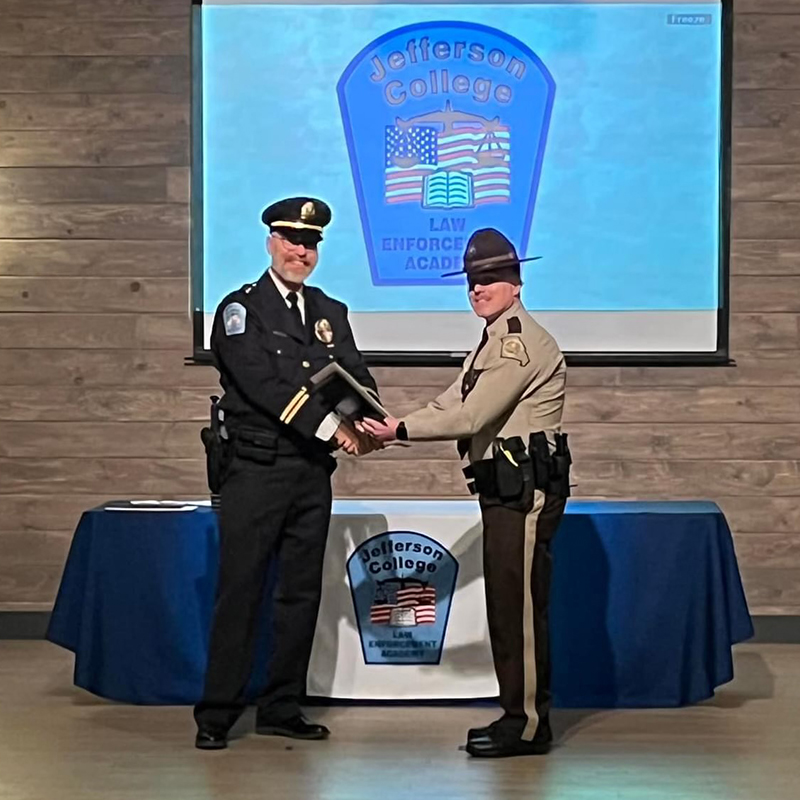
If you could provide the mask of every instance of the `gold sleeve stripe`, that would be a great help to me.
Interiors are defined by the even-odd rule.
[[[305,403],[310,399],[310,395],[306,393],[299,401],[294,408],[288,415],[284,421],[287,424],[291,423],[294,418]]]
[[[305,386],[300,389],[300,390],[290,401],[281,413],[280,418],[281,422],[287,422],[286,418],[301,399],[308,394]]]

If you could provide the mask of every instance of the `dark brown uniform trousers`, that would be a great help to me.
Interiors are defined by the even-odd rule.
[[[481,503],[484,543],[484,568],[488,621],[494,663],[500,691],[500,703],[505,712],[503,724],[520,730],[521,739],[532,740],[540,719],[547,717],[551,703],[551,679],[548,611],[552,569],[551,545],[565,508],[567,498],[548,496],[536,489],[533,508],[528,514],[502,506]]]

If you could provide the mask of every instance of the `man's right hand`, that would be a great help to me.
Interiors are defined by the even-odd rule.
[[[342,449],[350,455],[358,455],[358,441],[357,434],[348,427],[344,423],[340,423],[332,439],[338,449]]]
[[[382,447],[383,446],[371,436],[357,431],[342,422],[338,427],[332,441],[340,448],[350,455],[358,456],[366,454]]]

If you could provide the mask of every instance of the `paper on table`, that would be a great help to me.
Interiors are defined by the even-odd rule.
[[[164,512],[187,511],[192,511],[197,510],[198,506],[194,505],[174,506],[176,505],[164,506],[144,506],[140,505],[134,506],[116,506],[110,505],[104,506],[103,510],[108,511],[148,512]]]
[[[126,501],[132,506],[184,506],[189,505],[196,506],[201,504],[205,501],[192,500],[189,499],[185,500],[134,500]]]

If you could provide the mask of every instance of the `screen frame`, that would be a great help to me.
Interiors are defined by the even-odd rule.
[[[734,364],[730,356],[730,276],[731,220],[733,48],[733,0],[721,0],[721,39],[720,112],[719,253],[718,275],[719,285],[719,307],[717,313],[717,349],[713,352],[596,352],[564,351],[566,362],[571,366],[604,367],[689,367],[730,366]],[[202,0],[192,0],[190,41],[191,87],[190,112],[191,125],[190,166],[190,308],[193,336],[193,352],[186,359],[187,364],[207,365],[214,362],[211,351],[205,348],[203,297],[204,251],[203,211],[203,169]],[[363,354],[369,366],[446,367],[460,366],[469,351],[375,351],[363,350]]]

